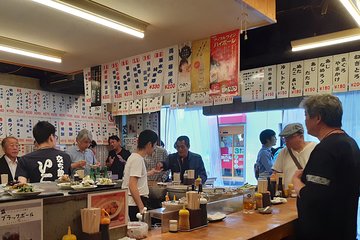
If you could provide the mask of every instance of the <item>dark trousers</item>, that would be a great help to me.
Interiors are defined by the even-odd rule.
[[[140,212],[138,207],[136,206],[129,206],[128,209],[130,221],[138,221],[137,216],[136,218],[136,214]],[[146,197],[140,196],[143,204],[144,204],[145,207],[147,207],[148,198]]]

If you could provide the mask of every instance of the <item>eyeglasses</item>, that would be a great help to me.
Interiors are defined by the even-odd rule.
[[[56,134],[52,134],[53,137],[57,140],[58,140],[58,136]]]

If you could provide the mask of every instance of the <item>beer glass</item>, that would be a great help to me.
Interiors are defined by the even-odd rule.
[[[249,214],[254,213],[255,207],[256,207],[255,194],[255,188],[251,188],[244,190],[243,199],[243,213]]]

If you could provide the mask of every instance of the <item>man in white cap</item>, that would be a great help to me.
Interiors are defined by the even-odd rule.
[[[307,163],[310,155],[317,143],[313,142],[308,142],[304,141],[304,129],[301,123],[293,123],[285,126],[284,130],[278,135],[284,139],[286,147],[282,149],[278,155],[272,168],[274,172],[283,174],[285,188],[287,188],[289,183],[292,181],[292,177],[297,169],[303,169]]]

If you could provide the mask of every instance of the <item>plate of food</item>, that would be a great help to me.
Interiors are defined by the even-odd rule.
[[[115,184],[117,183],[113,183],[111,179],[107,178],[99,178],[96,185],[99,187],[109,187],[117,185]]]
[[[70,175],[64,174],[63,176],[59,177],[56,181],[59,183],[71,182],[71,180],[69,176]]]
[[[95,185],[87,185],[79,184],[77,185],[72,185],[71,188],[75,190],[85,190],[92,189],[98,187]]]
[[[26,184],[21,184],[18,188],[10,190],[9,192],[12,196],[16,197],[33,196],[39,195],[40,193],[44,191],[45,190],[39,189],[34,188],[34,186],[24,183]]]
[[[59,189],[64,190],[71,190],[72,188],[71,182],[65,182],[61,183],[58,183],[57,185]]]

